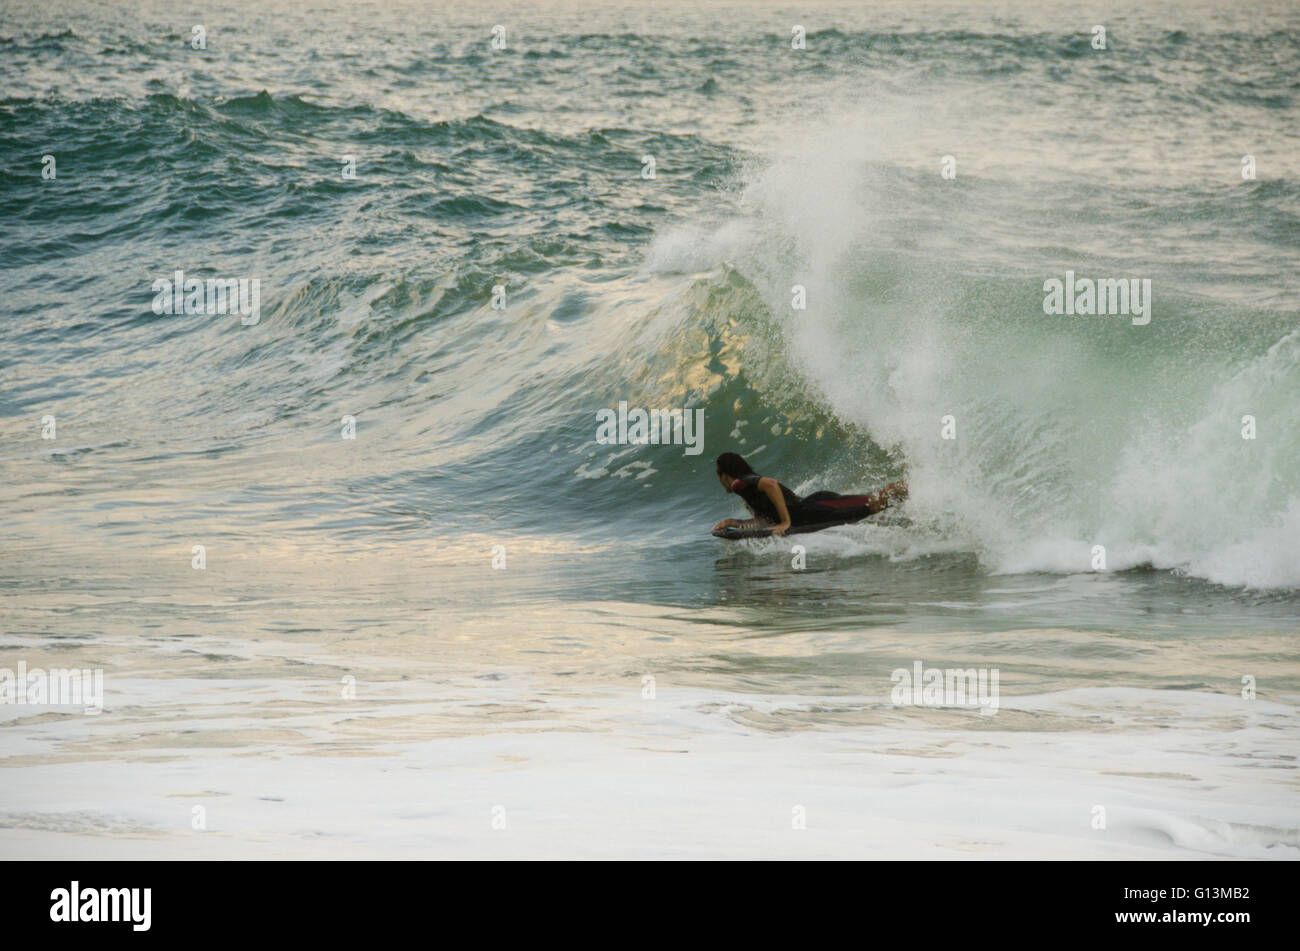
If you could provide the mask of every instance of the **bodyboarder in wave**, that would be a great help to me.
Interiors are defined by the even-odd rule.
[[[819,491],[802,498],[775,479],[758,475],[739,454],[728,452],[717,457],[716,469],[719,480],[725,490],[740,497],[753,516],[749,520],[724,519],[714,526],[713,533],[722,537],[751,537],[756,534],[780,536],[790,532],[807,532],[834,525],[855,523],[907,498],[906,482],[892,482],[873,494],[848,496],[828,491]]]

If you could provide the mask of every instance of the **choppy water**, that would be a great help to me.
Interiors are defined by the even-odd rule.
[[[362,752],[462,735],[490,744],[556,716],[555,729],[669,743],[736,730],[734,755],[756,736],[799,734],[834,776],[833,744],[847,737],[875,751],[980,729],[1011,745],[1050,803],[1075,781],[1014,738],[1060,730],[1086,737],[1078,756],[1100,762],[1134,748],[1201,782],[1204,798],[1137,825],[1157,841],[1225,854],[1275,854],[1300,842],[1280,803],[1294,794],[1300,541],[1300,11],[1287,2],[1228,9],[1136,3],[1108,15],[1104,52],[1074,5],[524,4],[488,11],[419,4],[269,4],[212,6],[197,19],[166,4],[8,3],[0,12],[0,466],[3,657],[106,666],[110,716],[30,721],[14,706],[4,751],[23,777],[6,828],[102,832],[97,819],[52,819],[38,807],[52,772],[111,751],[123,758],[122,798],[84,814],[135,815],[133,829],[167,826],[155,806],[130,799],[140,761],[206,762],[214,745],[254,756]],[[864,491],[903,476],[913,489],[904,518],[803,537],[808,567],[794,570],[788,543],[721,544],[706,529],[738,508],[712,478],[712,456],[731,448],[798,489]],[[1003,712],[986,720],[889,706],[890,671],[916,661],[1001,669]],[[1151,280],[1152,318],[1045,316],[1043,282],[1065,275]],[[596,443],[596,412],[619,404],[705,410],[703,448]],[[180,270],[193,277],[259,279],[261,317],[155,314],[153,282]],[[1184,728],[1177,742],[1219,749],[1213,766],[1148,738],[1152,725]],[[341,676],[359,678],[364,711],[331,716]],[[644,676],[658,681],[663,728],[640,722]],[[1220,815],[1225,789],[1242,788],[1251,815]],[[591,712],[609,696],[634,698],[636,715]],[[1011,837],[1000,854],[1033,854],[1042,842]],[[1243,675],[1259,683],[1257,707],[1238,699]],[[791,26],[806,27],[807,49],[791,50]],[[205,25],[207,49],[190,48],[194,22]],[[791,308],[793,284],[806,288],[807,310]],[[425,710],[431,694],[458,712]]]

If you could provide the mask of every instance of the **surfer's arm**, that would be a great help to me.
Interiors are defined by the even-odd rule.
[[[885,486],[877,492],[867,496],[869,514],[874,514],[890,506],[907,498],[908,494],[906,483],[899,481]]]
[[[758,483],[758,487],[772,502],[780,519],[779,523],[771,529],[773,535],[783,535],[791,526],[791,518],[785,502],[784,496],[777,481],[767,477],[762,477]]]

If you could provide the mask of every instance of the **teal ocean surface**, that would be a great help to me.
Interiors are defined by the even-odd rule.
[[[1300,7],[1123,2],[1102,20],[1064,3],[505,3],[226,3],[206,8],[17,0],[0,12],[0,667],[103,669],[102,714],[12,699],[0,705],[0,856],[440,855],[1300,856],[1295,804],[1300,677]],[[743,511],[717,484],[713,458],[732,450],[797,491],[864,492],[906,478],[910,500],[880,519],[780,541],[719,542],[708,528]],[[898,702],[894,672],[925,668],[998,671],[998,709]],[[600,441],[597,415],[622,404],[702,418],[698,445]],[[1045,282],[1071,279],[1150,287],[1145,315],[1045,313]],[[221,313],[186,281],[222,282]],[[517,817],[505,835],[489,823],[496,805]],[[193,829],[192,806],[205,805],[214,836]],[[791,832],[793,805],[817,819]]]

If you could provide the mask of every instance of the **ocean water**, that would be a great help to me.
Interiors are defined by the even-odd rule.
[[[0,667],[102,669],[103,713],[40,704],[0,703],[0,854],[5,856],[473,856],[1300,857],[1296,762],[1300,723],[1300,12],[1294,4],[851,3],[351,3],[108,4],[17,0],[0,10]],[[911,499],[882,519],[783,541],[719,542],[707,529],[741,509],[713,477],[713,457],[730,449],[799,491],[864,492],[905,477]],[[1150,318],[1044,314],[1044,281],[1077,277],[1150,281]],[[703,411],[700,446],[601,443],[597,413],[619,406]],[[927,669],[997,672],[996,709],[896,702],[894,672]],[[156,280],[257,280],[257,314],[156,313]]]

